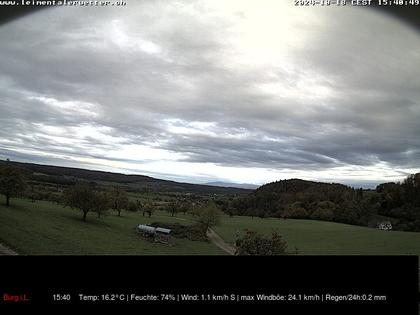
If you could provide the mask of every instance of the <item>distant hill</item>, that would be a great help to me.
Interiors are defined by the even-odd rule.
[[[263,185],[250,194],[235,199],[230,210],[231,214],[246,215],[264,217],[272,217],[300,219],[312,219],[375,227],[382,221],[388,221],[393,224],[391,229],[409,231],[420,231],[420,173],[409,175],[402,183],[386,183],[378,185],[375,190],[357,189],[341,184],[308,181],[299,179],[282,180]]]
[[[352,206],[360,201],[362,197],[362,192],[341,184],[335,184],[309,181],[298,179],[290,179],[288,180],[282,180],[266,184],[260,187],[251,193],[235,201],[234,208],[236,208],[238,214],[244,214],[265,217],[309,218],[317,219],[330,220],[346,223],[354,223],[354,219],[349,217],[353,212]]]
[[[215,182],[210,182],[206,183],[206,185],[224,187],[230,187],[237,188],[250,189],[254,190],[258,188],[259,187],[258,185],[248,184],[242,184],[226,182],[217,181]]]
[[[256,192],[256,194],[264,192],[269,192],[277,194],[295,194],[300,192],[303,193],[309,190],[326,191],[334,189],[335,190],[340,190],[341,192],[354,190],[350,187],[342,184],[336,183],[329,183],[309,181],[300,179],[290,179],[288,180],[282,180],[269,183],[261,186]]]
[[[29,179],[40,181],[66,185],[71,184],[78,180],[83,180],[95,182],[100,182],[115,183],[125,185],[133,189],[162,192],[196,193],[201,194],[229,194],[237,195],[248,194],[252,190],[232,187],[224,187],[175,182],[175,181],[164,180],[142,175],[128,175],[124,174],[100,171],[75,168],[36,164],[30,163],[8,162],[20,168]],[[0,164],[6,162],[0,160]]]

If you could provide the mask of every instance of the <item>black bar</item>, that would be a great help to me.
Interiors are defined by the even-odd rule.
[[[303,310],[336,312],[342,310],[361,312],[373,311],[377,313],[390,314],[402,309],[404,314],[418,314],[419,292],[419,271],[418,256],[292,256],[262,257],[158,256],[5,256],[0,258],[1,277],[0,290],[0,308],[33,307],[46,305],[61,308],[76,306],[84,308],[97,306],[120,307],[140,305],[144,307],[228,307],[257,309],[268,306],[276,306],[280,310]],[[192,299],[182,300],[183,295],[190,295]],[[158,300],[153,300],[152,295],[158,296]],[[259,300],[265,295],[267,299]]]

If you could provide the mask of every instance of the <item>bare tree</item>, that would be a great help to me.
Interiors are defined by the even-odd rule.
[[[118,212],[118,216],[121,216],[121,213],[122,209],[127,209],[129,201],[127,193],[125,190],[119,187],[113,187],[109,193],[110,200],[111,206],[112,209]]]
[[[100,218],[102,214],[109,210],[111,204],[111,200],[106,192],[94,192],[93,208],[92,211],[96,213],[98,218]]]

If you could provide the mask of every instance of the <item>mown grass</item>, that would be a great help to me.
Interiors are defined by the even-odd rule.
[[[66,208],[49,202],[39,201],[32,203],[28,200],[18,199],[13,199],[10,208],[0,204],[0,241],[21,254],[110,254],[133,255],[210,255],[225,254],[211,243],[172,238],[171,245],[159,244],[142,239],[135,229],[138,224],[148,224],[156,221],[163,222],[180,222],[179,218],[173,218],[159,211],[150,218],[144,217],[139,213],[123,212],[122,217],[117,216],[111,212],[104,218],[98,220],[94,214],[88,214],[88,222],[83,222],[79,211]]]
[[[276,219],[272,218],[266,219],[246,217],[235,217],[231,218],[225,217],[221,220],[221,224],[213,229],[226,241],[234,244],[237,233],[243,235],[245,229],[249,229],[268,235],[275,231],[282,235],[288,243],[288,251],[294,252],[296,246],[299,254],[307,254],[311,255],[315,254],[364,255],[382,255],[411,254],[420,255],[420,233],[393,231],[382,231],[377,229],[330,222],[308,220]]]
[[[192,218],[188,215],[179,214],[172,218],[168,213],[156,211],[151,218],[145,217],[140,213],[123,212],[123,216],[119,217],[111,212],[103,219],[97,219],[94,214],[89,214],[87,223],[81,221],[81,213],[52,203],[39,201],[32,203],[28,200],[13,199],[11,208],[0,204],[0,242],[23,254],[83,254],[172,255],[204,255],[225,254],[211,243],[172,238],[172,246],[150,242],[141,238],[135,231],[137,224],[148,224],[154,222],[178,222],[184,224],[192,224]],[[282,219],[265,219],[236,216],[232,218],[222,215],[220,224],[213,229],[227,242],[234,243],[237,234],[242,235],[248,229],[268,235],[276,231],[288,242],[288,250],[293,253],[297,247],[299,254],[335,254],[378,255],[413,254],[420,255],[420,233],[392,231],[381,231],[376,229],[322,221]]]

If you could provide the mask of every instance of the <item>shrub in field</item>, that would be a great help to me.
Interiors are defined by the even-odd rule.
[[[248,230],[245,235],[241,238],[237,239],[236,244],[236,255],[281,255],[286,254],[287,243],[282,238],[278,233],[273,233],[271,237],[266,237],[257,233],[258,232],[250,231]]]

